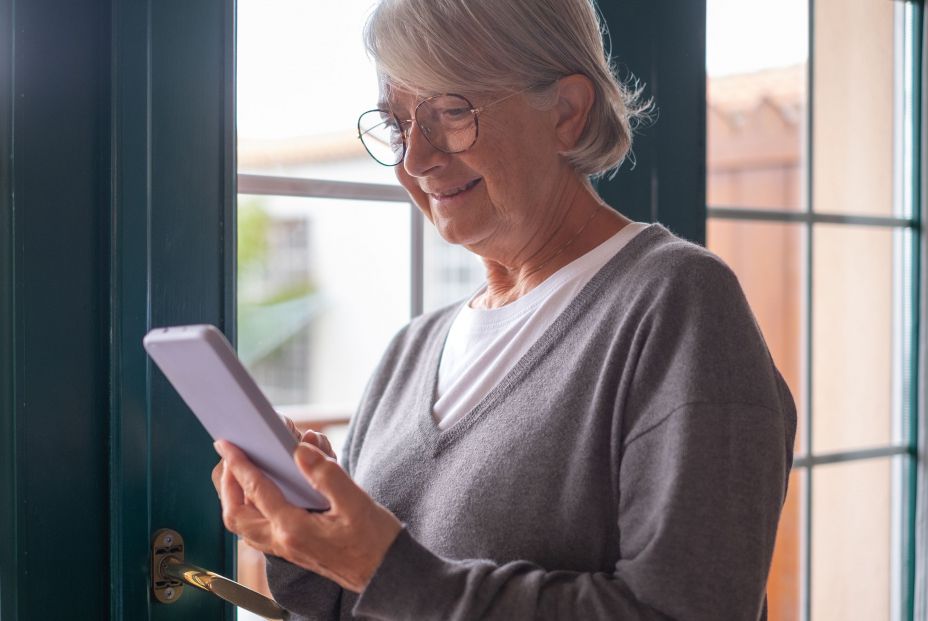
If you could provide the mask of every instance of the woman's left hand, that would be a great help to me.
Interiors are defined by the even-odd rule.
[[[363,591],[379,566],[389,548],[402,528],[400,521],[353,482],[341,467],[316,447],[301,442],[294,454],[295,461],[304,476],[330,503],[330,509],[324,512],[310,512],[287,502],[277,486],[271,481],[235,446],[220,440],[214,445],[222,458],[221,491],[222,514],[225,527],[242,537],[248,544],[264,553],[281,557],[332,580],[344,588],[356,592]]]

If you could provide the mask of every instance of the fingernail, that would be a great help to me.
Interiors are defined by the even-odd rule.
[[[296,457],[306,465],[310,466],[319,462],[323,457],[315,450],[309,446],[301,444],[298,447],[296,451]]]
[[[221,456],[223,456],[223,454],[221,446],[219,442],[220,441],[214,441],[213,446],[214,450]]]

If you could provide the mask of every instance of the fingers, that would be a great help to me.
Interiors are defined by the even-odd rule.
[[[224,515],[227,509],[239,507],[245,503],[244,492],[230,469],[227,467],[224,459],[217,468],[221,467],[219,493]]]
[[[301,443],[297,448],[294,457],[297,466],[310,483],[330,502],[332,511],[338,512],[354,508],[368,496],[353,482],[349,476],[334,460],[329,458],[318,448],[309,444]]]
[[[254,507],[246,504],[235,507],[227,507],[224,503],[223,522],[226,528],[244,538],[254,547],[263,551],[272,544],[272,526],[269,520]]]
[[[223,472],[223,462],[222,460],[216,465],[212,471],[211,475],[211,479],[217,494],[221,499],[221,479]]]
[[[258,551],[277,555],[281,554],[279,537],[274,533],[283,525],[291,525],[298,518],[306,515],[304,511],[287,503],[280,491],[247,457],[240,449],[225,441],[219,441],[214,446],[223,459],[213,472],[219,471],[223,522],[228,530],[239,535]]]
[[[235,506],[245,503],[245,499],[249,500],[260,513],[272,519],[277,514],[292,508],[275,484],[266,477],[247,457],[240,449],[225,441],[218,441],[215,446],[222,456],[225,463],[222,492],[224,509],[227,501],[227,494],[235,494],[228,497],[228,504]]]
[[[302,439],[301,438],[301,433],[294,422],[288,417],[283,415],[277,414],[283,421],[292,435],[298,440]]]
[[[337,460],[337,457],[333,450],[329,440],[325,435],[312,430],[302,432],[291,419],[283,415],[278,414],[285,424],[290,432],[298,441],[308,443],[317,447],[330,457]]]
[[[285,424],[290,432],[299,441],[311,444],[319,448],[327,455],[336,460],[336,456],[327,437],[323,434],[310,430],[302,432],[290,418],[279,413],[278,415]]]
[[[304,432],[300,440],[301,442],[310,444],[318,448],[329,457],[338,460],[332,448],[330,441],[325,435],[308,429],[308,431]]]

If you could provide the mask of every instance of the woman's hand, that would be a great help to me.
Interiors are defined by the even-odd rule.
[[[330,458],[334,460],[337,459],[329,440],[324,434],[309,430],[305,432],[301,432],[293,421],[289,418],[283,415],[279,415],[291,433],[298,441],[310,444],[320,449]],[[221,479],[223,472],[224,462],[221,458],[219,462],[212,471],[211,477],[214,487],[217,493],[221,498]]]
[[[334,460],[313,444],[301,442],[294,455],[295,462],[304,476],[330,503],[330,509],[320,513],[309,512],[287,502],[278,488],[235,446],[220,440],[214,445],[221,457],[218,489],[221,497],[224,525],[243,538],[251,546],[265,553],[281,557],[332,580],[348,590],[360,592],[366,587],[402,527],[398,519],[364,492]]]
[[[329,457],[338,460],[335,454],[327,437],[323,434],[310,430],[303,432],[299,430],[294,422],[289,418],[283,415],[279,415],[286,425],[289,431],[296,437],[298,441],[311,444],[324,452]]]

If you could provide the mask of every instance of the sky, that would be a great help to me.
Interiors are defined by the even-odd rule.
[[[340,131],[353,127],[360,112],[372,107],[377,98],[376,81],[372,65],[364,52],[361,33],[364,22],[375,2],[366,0],[238,0],[238,130],[240,139],[275,139]],[[803,62],[807,55],[807,0],[707,0],[707,71],[711,77]]]

